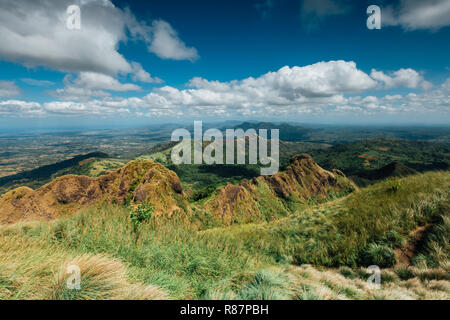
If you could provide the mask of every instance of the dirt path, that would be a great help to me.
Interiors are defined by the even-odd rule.
[[[394,250],[397,260],[396,266],[400,266],[411,265],[411,260],[415,255],[427,231],[430,226],[428,223],[427,225],[421,226],[417,228],[410,233],[411,237],[404,246],[398,249]]]

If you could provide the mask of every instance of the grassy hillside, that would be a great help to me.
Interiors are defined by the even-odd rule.
[[[326,169],[337,168],[343,171],[347,176],[370,180],[371,178],[378,179],[376,171],[392,163],[397,163],[417,171],[422,172],[433,170],[448,170],[450,167],[450,146],[425,142],[394,139],[381,139],[377,138],[354,143],[338,145],[324,150],[312,150],[310,153],[319,165]]]
[[[198,220],[194,223],[185,215],[174,214],[170,217],[154,217],[134,228],[129,209],[116,206],[100,206],[92,207],[77,215],[45,223],[23,223],[0,228],[0,297],[4,299],[23,298],[128,298],[132,293],[138,298],[174,298],[197,299],[201,298],[261,299],[450,299],[448,263],[450,230],[449,204],[450,172],[437,172],[390,180],[361,190],[347,197],[301,210],[290,216],[273,221],[199,231]],[[82,290],[75,292],[64,289],[64,271],[68,263],[80,264],[83,269]],[[365,281],[369,275],[360,267],[374,262],[387,268],[382,270],[382,289],[373,289]],[[406,247],[415,253],[408,263],[399,264],[397,257]],[[426,230],[425,235],[419,239],[415,231],[423,226]]]
[[[298,264],[312,264],[333,267],[344,265],[352,267],[383,263],[388,267],[395,265],[396,260],[391,257],[393,250],[400,248],[406,244],[412,231],[422,226],[430,227],[435,224],[442,225],[447,229],[450,210],[449,195],[450,189],[450,172],[436,172],[399,179],[392,179],[358,191],[344,198],[308,209],[282,219],[268,223],[241,225],[227,230],[221,229],[209,231],[214,237],[223,234],[243,243],[249,250],[264,251],[269,255]],[[447,267],[450,251],[447,240],[433,250],[443,253],[441,260],[434,257],[432,251],[427,251],[416,263],[424,263],[430,267]],[[449,230],[441,230],[445,235]]]

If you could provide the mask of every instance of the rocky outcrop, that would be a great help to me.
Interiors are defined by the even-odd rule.
[[[12,223],[23,220],[49,220],[63,215],[72,213],[90,205],[101,203],[134,204],[145,201],[151,202],[155,215],[171,213],[187,206],[181,204],[186,201],[182,194],[181,183],[176,173],[155,162],[148,160],[137,160],[129,163],[122,168],[97,178],[73,175],[69,175],[58,178],[36,190],[24,187],[13,190],[0,197],[0,224]]]
[[[339,194],[351,192],[356,186],[338,170],[331,172],[327,171],[318,166],[308,154],[293,156],[288,167],[272,176],[261,176],[250,181],[245,181],[238,185],[228,185],[218,191],[216,195],[206,202],[204,206],[205,210],[220,217],[227,225],[236,222],[249,222],[257,220],[269,220],[281,215],[287,215],[291,209],[285,202],[308,203],[312,198],[316,201],[326,200],[332,194]]]

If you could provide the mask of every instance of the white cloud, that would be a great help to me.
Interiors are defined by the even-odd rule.
[[[64,79],[65,88],[56,90],[50,93],[54,96],[62,100],[88,100],[92,97],[105,97],[110,96],[110,93],[104,90],[119,92],[134,91],[142,90],[139,86],[129,83],[121,83],[113,77],[103,74],[91,72],[80,72],[78,76],[73,80],[69,74]]]
[[[110,76],[98,73],[90,72],[81,72],[78,76],[73,82],[73,86],[74,85],[78,87],[83,87],[93,89],[100,89],[116,91],[136,91],[141,89],[140,87],[134,84],[128,83],[123,84],[114,78]]]
[[[418,72],[410,68],[404,69],[403,68],[394,72],[390,75],[388,75],[382,71],[378,71],[374,69],[372,69],[370,76],[374,79],[383,83],[385,88],[389,89],[397,87],[418,88],[429,89],[432,87],[432,84],[424,79]]]
[[[151,43],[148,48],[150,52],[155,53],[158,57],[166,59],[183,60],[188,60],[193,61],[197,60],[199,56],[196,49],[191,47],[187,47],[179,38],[177,32],[172,28],[170,24],[162,20],[158,20],[153,22],[152,26],[153,38]]]
[[[125,23],[124,15],[108,1],[92,0],[83,2],[81,13],[81,30],[69,30],[66,26],[66,8],[75,2],[71,0],[35,1],[25,1],[5,0],[0,2],[0,55],[7,60],[20,62],[27,66],[47,66],[53,69],[68,71],[93,71],[114,74],[118,72],[130,73],[131,67],[124,57],[117,50],[118,42],[125,39],[124,27]]]
[[[441,87],[443,88],[441,89],[449,93],[450,95],[450,78],[447,78],[445,82],[443,83]]]
[[[54,85],[55,83],[51,81],[45,80],[40,80],[29,78],[22,78],[21,81],[29,85],[42,87],[46,87]]]
[[[440,85],[432,89],[404,95],[391,93],[384,96],[356,96],[354,95],[376,87],[379,83],[357,68],[354,62],[336,61],[328,61],[302,67],[284,67],[275,72],[269,72],[258,77],[226,82],[212,81],[201,78],[192,78],[185,89],[180,89],[169,86],[154,89],[144,97],[112,98],[104,88],[111,84],[107,81],[100,81],[96,76],[90,77],[82,76],[68,83],[72,84],[77,83],[91,87],[68,86],[66,99],[72,93],[76,98],[65,101],[56,101],[41,104],[37,103],[12,100],[0,102],[0,115],[5,116],[24,116],[49,115],[107,117],[130,114],[152,117],[211,117],[260,116],[291,119],[307,115],[333,115],[364,114],[368,115],[385,114],[402,115],[409,118],[413,115],[425,115],[438,114],[441,120],[448,116],[450,109],[450,78]],[[386,81],[378,80],[383,83],[395,82],[420,87],[420,82],[403,83],[400,76],[393,73]],[[75,96],[84,94],[84,90],[90,91],[88,96],[96,94],[98,99],[79,99]]]
[[[136,62],[132,62],[131,64],[133,69],[133,73],[132,77],[134,81],[137,81],[149,83],[162,83],[165,82],[161,79],[157,77],[151,77],[151,75],[146,71],[142,68],[142,65]]]
[[[36,102],[29,102],[17,100],[9,100],[5,101],[0,101],[0,116],[17,117],[22,117],[41,116],[46,115],[42,108],[40,104]]]
[[[302,112],[312,112],[321,106],[341,104],[345,102],[344,94],[361,92],[375,87],[377,83],[366,74],[357,69],[355,62],[335,61],[323,62],[303,67],[284,67],[277,71],[267,73],[257,78],[250,77],[240,81],[236,80],[228,82],[210,81],[200,78],[194,78],[188,83],[189,89],[182,90],[168,86],[156,89],[139,101],[140,107],[146,109],[169,109],[185,111],[191,115],[204,113],[205,109],[216,114],[238,113],[248,114],[257,110],[262,113],[267,109],[275,110],[281,112],[295,109]]]
[[[13,81],[0,81],[0,97],[7,97],[5,98],[17,96],[21,94],[21,91]]]
[[[113,116],[130,113],[130,110],[120,105],[121,104],[108,103],[109,99],[103,101],[99,100],[92,100],[87,103],[81,103],[68,101],[66,102],[62,101],[58,101],[46,103],[41,107],[46,113],[51,114],[56,114],[78,116],[84,116],[88,115],[99,116]]]
[[[450,1],[446,0],[401,0],[398,6],[388,6],[382,9],[382,26],[400,26],[407,30],[428,29],[433,31],[450,25]]]
[[[127,40],[127,31],[136,39],[142,40],[156,52],[160,57],[174,59],[184,59],[193,60],[197,55],[195,48],[187,48],[170,25],[166,22],[159,20],[151,27],[142,22],[138,22],[129,10],[122,10],[116,7],[108,0],[1,0],[0,5],[0,57],[6,60],[21,63],[28,67],[43,66],[58,70],[73,72],[91,72],[102,73],[110,75],[136,73],[135,69],[118,50],[120,43]],[[66,26],[67,15],[66,10],[68,5],[78,4],[81,9],[81,30],[69,30]],[[136,79],[142,78],[146,81],[150,81],[142,68],[137,71]],[[169,43],[164,47],[165,39]]]
[[[96,90],[87,88],[71,86],[67,86],[67,87],[50,92],[50,95],[61,100],[68,101],[73,101],[71,100],[80,101],[90,101],[93,97],[98,98],[108,97],[112,94],[103,90]]]

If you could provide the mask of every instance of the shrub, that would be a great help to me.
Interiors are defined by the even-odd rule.
[[[384,245],[380,245],[373,243],[367,247],[363,250],[361,252],[359,256],[359,260],[360,264],[364,266],[375,265],[379,266],[381,268],[386,268],[394,266],[396,262],[395,254],[390,248]]]
[[[355,274],[353,270],[350,268],[346,266],[343,266],[339,268],[339,272],[345,277],[350,279],[354,279],[355,278]]]
[[[153,211],[153,207],[148,203],[140,203],[136,210],[131,211],[130,215],[130,219],[135,227],[140,226],[141,224],[150,220],[152,216]]]
[[[290,290],[288,289],[289,285],[289,281],[287,277],[280,273],[269,270],[262,270],[257,272],[251,282],[242,288],[238,294],[238,299],[247,300],[284,300],[290,298],[291,294]]]
[[[406,266],[407,267],[402,267],[395,269],[395,272],[401,280],[405,280],[405,281],[415,277],[415,275],[412,269]]]
[[[398,232],[394,231],[388,231],[384,237],[379,241],[380,243],[388,246],[392,248],[397,248],[402,246],[404,242],[404,239]]]
[[[195,202],[208,197],[217,189],[213,186],[208,186],[203,188],[202,188],[193,193],[191,197],[191,201]]]
[[[387,188],[388,186],[388,191],[391,192],[395,193],[401,188],[402,184],[401,180],[397,179],[390,179],[386,182]]]

